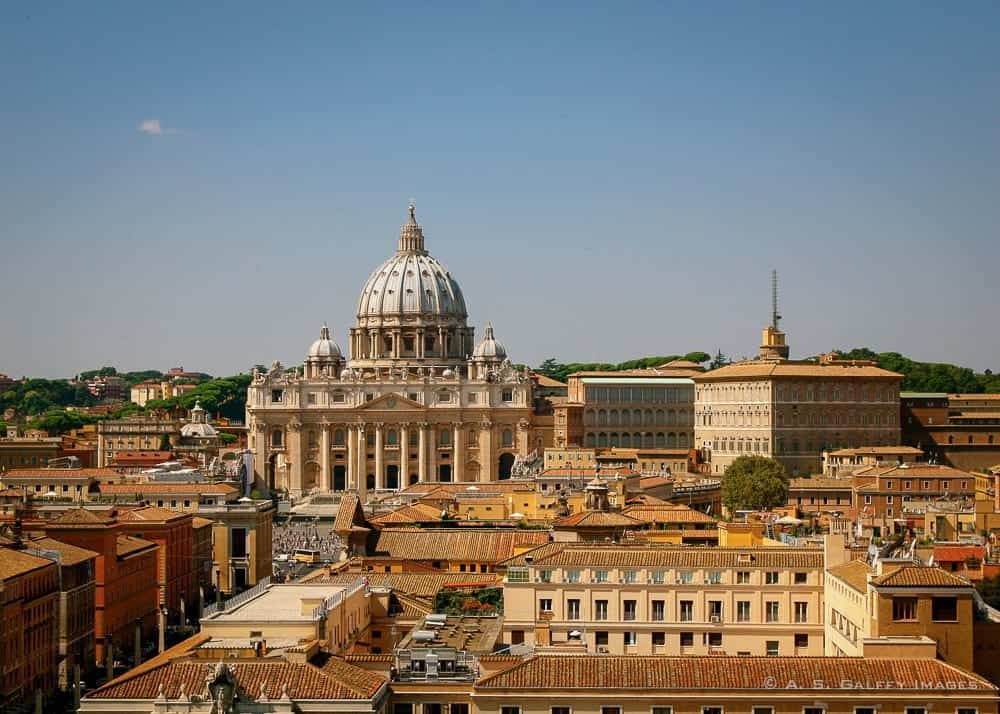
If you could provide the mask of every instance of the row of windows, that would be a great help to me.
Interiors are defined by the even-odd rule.
[[[585,392],[585,402],[590,403],[620,403],[627,402],[650,403],[669,403],[692,402],[694,397],[694,387],[629,387],[586,387]]]
[[[655,570],[641,571],[646,577],[640,579],[640,571],[631,569],[615,571],[604,569],[568,569],[560,571],[542,569],[537,571],[537,582],[546,583],[561,582],[553,577],[556,572],[560,572],[564,583],[612,583],[612,573],[616,578],[615,582],[623,584],[636,584],[640,582],[659,585],[664,584],[672,577],[676,584],[691,584],[702,581],[706,584],[735,584],[740,585],[761,584],[770,585],[787,584],[804,585],[809,583],[809,573],[805,571],[794,571],[789,578],[781,578],[781,571],[755,571],[764,573],[760,578],[752,578],[752,571],[734,571],[731,578],[725,575],[733,571],[711,570],[700,571],[684,570],[677,571],[670,577],[665,570]],[[513,566],[508,569],[508,582],[529,582],[529,572],[527,568]],[[588,578],[584,580],[585,572]]]
[[[436,394],[436,402],[441,403],[447,403],[458,402],[457,395],[451,391],[442,390]],[[272,404],[285,404],[284,389],[272,389],[270,400]],[[331,394],[331,403],[339,404],[346,403],[347,399],[346,393],[342,391],[336,391]],[[502,389],[500,395],[500,402],[509,403],[514,402],[514,391],[510,389]],[[306,397],[308,405],[316,405],[320,403],[320,392],[309,392]],[[471,404],[480,404],[480,394],[476,392],[471,392],[466,395],[466,403]],[[409,392],[406,396],[410,401],[421,402],[420,394],[416,392]],[[368,402],[374,401],[377,395],[375,392],[365,392],[363,401]]]
[[[584,425],[625,425],[691,425],[690,412],[684,409],[677,410],[671,409],[620,410],[616,409],[587,409],[584,413]]]
[[[708,600],[706,613],[702,613],[701,621],[720,623],[725,621],[724,604],[722,600]],[[695,601],[691,600],[678,600],[677,617],[678,622],[695,622]],[[765,601],[763,609],[764,621],[768,623],[781,623],[780,603],[776,601]],[[621,617],[622,621],[636,621],[639,613],[638,601],[633,599],[622,600]],[[748,600],[738,600],[736,604],[736,623],[748,623],[752,621],[752,603]],[[666,621],[666,600],[654,599],[650,604],[648,620],[653,621]],[[596,598],[593,602],[592,620],[609,620],[609,600]],[[808,602],[796,601],[793,604],[793,622],[798,623],[809,623]],[[581,599],[571,598],[566,600],[566,620],[583,620],[581,613]],[[553,602],[551,598],[539,598],[539,612],[546,613],[553,613]]]
[[[436,430],[436,443],[440,446],[450,446],[453,438],[453,428]],[[394,429],[388,429],[385,433],[384,446],[399,446],[400,432]],[[501,431],[500,441],[502,447],[511,447],[514,443],[514,434],[512,429],[505,429]],[[284,445],[284,432],[280,429],[276,429],[271,432],[271,447],[280,448]],[[342,447],[346,445],[346,432],[342,429],[336,429],[333,433],[333,446]],[[307,443],[310,448],[317,448],[319,444],[319,433],[311,429],[307,434]],[[419,432],[416,428],[408,431],[408,446],[415,447],[419,446]],[[372,449],[376,444],[376,433],[369,429],[366,433],[366,445]],[[478,444],[478,435],[475,429],[467,431],[467,444]]]
[[[879,426],[895,426],[897,419],[895,412],[888,412],[873,414],[852,412],[831,414],[818,412],[810,414],[795,412],[786,419],[784,414],[779,411],[774,419],[777,426]],[[762,412],[702,412],[698,414],[697,423],[702,426],[770,426],[770,414],[766,410]]]
[[[686,433],[663,432],[653,433],[626,433],[587,432],[583,441],[586,447],[659,448],[688,448],[689,438]]]
[[[803,401],[890,402],[896,398],[896,393],[893,389],[870,386],[860,387],[856,390],[853,385],[842,389],[839,385],[828,387],[805,384],[797,385],[778,386],[775,391],[776,401],[798,403]],[[766,399],[769,392],[765,383],[739,386],[723,385],[704,385],[699,387],[697,398],[698,402],[743,402]]]

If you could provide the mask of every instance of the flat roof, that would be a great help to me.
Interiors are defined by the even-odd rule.
[[[667,377],[643,375],[638,375],[631,377],[583,377],[579,380],[585,384],[614,384],[635,386],[637,382],[644,382],[662,384],[669,384],[694,385],[692,378],[678,377]]]
[[[312,613],[313,606],[308,608],[306,614],[303,614],[302,600],[323,600],[346,590],[346,586],[323,583],[299,584],[274,584],[259,594],[227,611],[214,614],[206,618],[218,622],[244,621],[248,622],[267,621],[297,621],[308,622],[313,620]]]

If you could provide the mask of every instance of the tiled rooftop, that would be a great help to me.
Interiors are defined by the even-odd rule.
[[[622,510],[623,514],[643,522],[661,524],[692,524],[699,523],[712,524],[716,522],[712,517],[682,504],[664,503],[666,504],[638,505],[628,506]]]
[[[629,516],[614,512],[592,511],[583,511],[558,519],[552,525],[558,528],[637,528],[645,525],[644,521]]]
[[[381,531],[375,548],[376,552],[384,552],[395,558],[419,560],[494,562],[509,558],[518,547],[544,544],[549,540],[548,531],[539,530],[470,528],[466,529],[425,529],[389,528]]]
[[[822,364],[811,362],[788,362],[750,360],[729,365],[695,376],[695,382],[707,382],[730,379],[786,377],[784,378],[807,378],[811,377],[840,379],[849,378],[882,379],[901,380],[903,375],[873,366],[849,364]]]
[[[50,565],[54,566],[54,561],[11,548],[2,548],[0,552],[0,580],[7,580]]]
[[[995,693],[996,687],[981,677],[940,661],[928,659],[869,659],[857,657],[744,657],[722,656],[709,657],[671,656],[575,656],[539,655],[504,671],[480,680],[475,688],[493,690],[549,689],[592,689],[604,691],[630,689],[666,690],[748,690],[773,691],[776,683],[796,682],[798,690],[838,688],[841,682],[851,681],[853,691],[872,690],[884,691],[885,682],[897,683],[897,690],[909,689],[924,692],[952,692],[957,688]],[[826,687],[816,687],[817,682],[825,683]]]
[[[704,568],[736,569],[767,568],[822,568],[824,555],[821,549],[781,547],[731,548],[681,546],[623,545],[598,545],[575,543],[551,543],[508,559],[502,565],[526,565],[525,556],[532,556],[534,566],[603,567],[648,567],[693,569]]]
[[[874,572],[864,561],[854,560],[828,568],[828,572],[835,577],[843,581],[855,590],[862,593],[867,593],[867,588],[868,576]]]
[[[884,587],[940,587],[971,588],[970,583],[937,567],[925,566],[905,566],[872,579],[872,583],[877,586]]]
[[[364,577],[371,587],[389,587],[396,592],[427,599],[434,598],[440,590],[448,587],[459,588],[473,584],[485,586],[499,583],[499,575],[484,573],[447,573],[438,571],[433,573],[339,573],[327,576],[322,569],[302,578],[302,582],[319,582],[347,586],[354,582],[359,577]]]
[[[158,548],[157,544],[144,539],[129,535],[121,534],[117,536],[117,555],[120,557],[128,556],[143,550],[150,548]]]
[[[100,555],[96,552],[47,537],[33,538],[27,542],[29,547],[41,550],[50,550],[60,552],[60,561],[63,566],[73,566],[91,559],[95,559]]]

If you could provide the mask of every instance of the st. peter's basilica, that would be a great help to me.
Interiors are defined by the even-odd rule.
[[[527,373],[512,367],[504,347],[488,325],[481,340],[476,343],[462,292],[453,275],[425,249],[423,232],[411,206],[394,255],[377,267],[365,282],[358,300],[355,325],[350,329],[347,360],[325,324],[307,352],[303,367],[287,369],[276,361],[267,372],[256,372],[248,391],[247,414],[256,481],[297,496],[311,491],[376,491],[399,489],[418,482],[475,482],[509,478],[518,458],[540,449],[540,436],[532,436],[532,381]]]

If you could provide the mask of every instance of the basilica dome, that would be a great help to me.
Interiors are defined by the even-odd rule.
[[[502,360],[507,357],[507,352],[503,343],[496,339],[493,330],[492,324],[487,324],[484,336],[475,349],[472,359]]]
[[[411,204],[409,221],[402,227],[397,252],[371,273],[363,288],[357,304],[357,318],[364,319],[385,317],[418,316],[455,319],[463,323],[467,317],[467,310],[462,292],[457,282],[444,266],[425,251],[422,229],[415,220],[414,208]]]
[[[329,330],[325,322],[321,329],[320,337],[311,344],[306,358],[319,359],[341,359],[342,355],[340,348],[330,336]]]

